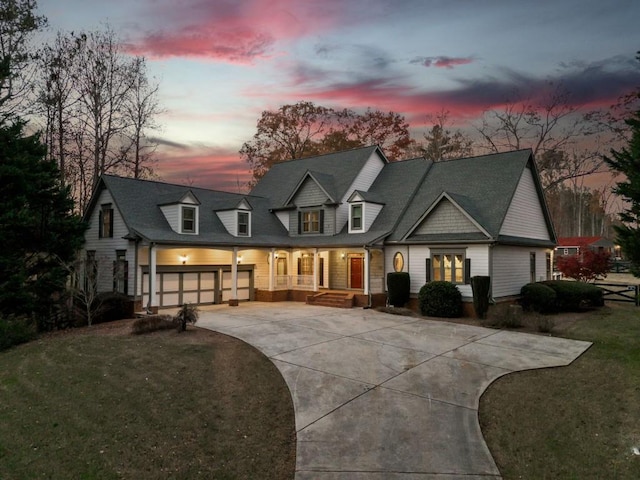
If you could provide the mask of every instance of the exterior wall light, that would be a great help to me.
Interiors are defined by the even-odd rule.
[[[179,258],[180,261],[184,266],[188,260],[188,256],[186,255],[180,255]]]

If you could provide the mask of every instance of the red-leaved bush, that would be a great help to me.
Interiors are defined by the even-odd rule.
[[[605,278],[610,267],[610,253],[607,251],[594,251],[589,249],[585,249],[579,255],[565,256],[558,257],[556,262],[557,268],[564,276],[580,281],[585,282],[593,281],[600,277]]]

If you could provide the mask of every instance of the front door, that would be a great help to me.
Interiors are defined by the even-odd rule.
[[[350,257],[350,288],[363,289],[363,257]]]

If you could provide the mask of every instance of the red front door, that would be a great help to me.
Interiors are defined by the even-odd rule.
[[[350,288],[363,289],[363,257],[350,257]]]

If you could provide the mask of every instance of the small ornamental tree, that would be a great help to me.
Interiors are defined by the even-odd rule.
[[[557,258],[557,269],[565,276],[583,282],[590,282],[600,278],[606,278],[608,272],[610,267],[610,253],[607,251],[597,251],[585,249],[579,255],[565,256]]]

